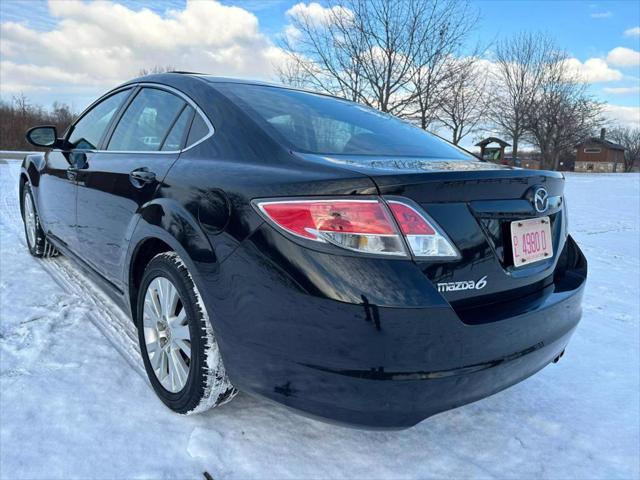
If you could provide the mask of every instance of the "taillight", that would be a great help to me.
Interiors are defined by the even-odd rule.
[[[402,232],[406,239],[413,254],[417,257],[458,257],[458,252],[447,237],[440,230],[433,220],[429,219],[425,214],[419,212],[414,208],[407,204],[393,200],[389,200],[388,204]]]
[[[257,203],[258,207],[271,221],[284,230],[295,235],[315,241],[330,243],[343,248],[360,252],[391,255],[407,255],[402,240],[387,210],[379,200],[297,200],[295,201],[265,201]]]
[[[372,199],[368,200],[334,199],[325,200],[258,201],[256,204],[263,215],[279,228],[292,234],[310,240],[331,244],[354,251],[376,254],[408,256],[401,234],[415,257],[458,257],[456,249],[430,218],[413,207],[397,200],[389,200],[386,206],[382,201]]]

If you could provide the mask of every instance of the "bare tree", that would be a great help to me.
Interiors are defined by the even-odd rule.
[[[403,115],[415,121],[421,128],[426,129],[436,120],[445,100],[449,95],[452,84],[459,80],[463,70],[471,66],[470,63],[457,61],[455,57],[461,54],[462,46],[478,20],[478,16],[476,12],[470,10],[468,3],[443,0],[428,3],[425,7],[429,9],[424,13],[426,23],[422,26],[424,32],[423,37],[428,40],[421,44],[416,61],[414,62],[410,88],[416,97],[410,106],[414,108]],[[477,46],[476,50],[469,56],[474,57],[479,54],[480,50]]]
[[[303,60],[300,60],[294,57],[294,54],[289,54],[291,55],[284,63],[280,64],[276,67],[276,73],[281,83],[298,88],[304,88],[309,86],[313,83],[313,79],[307,72],[308,67]]]
[[[640,128],[637,127],[633,128],[618,126],[609,130],[607,134],[611,139],[625,148],[624,156],[625,172],[630,172],[635,167],[640,169]]]
[[[347,98],[399,116],[416,118],[426,111],[420,104],[421,100],[430,99],[434,88],[434,78],[441,78],[441,73],[434,68],[445,64],[447,56],[460,45],[460,40],[468,30],[466,4],[450,0],[345,0],[339,3],[331,1],[325,10],[326,14],[322,20],[302,12],[292,16],[293,35],[284,36],[281,46],[289,54],[289,62],[280,68],[279,74],[282,81]],[[431,88],[427,96],[424,88]]]
[[[26,117],[33,108],[26,97],[22,91],[18,94],[12,96],[12,102],[17,113],[22,117]]]
[[[64,126],[66,127],[60,129],[60,133],[68,126],[72,123],[76,116],[76,115],[70,108],[67,104],[54,101],[51,110],[50,115],[54,120],[55,125]]]
[[[485,88],[487,82],[485,73],[480,68],[477,57],[470,57],[459,61],[457,68],[451,68],[453,75],[450,82],[447,82],[447,91],[443,93],[439,111],[437,117],[439,121],[452,132],[452,143],[458,145],[463,138],[477,129],[479,125],[485,118],[486,94]]]
[[[26,142],[25,133],[31,127],[39,125],[53,125],[57,127],[58,132],[62,133],[73,120],[75,116],[68,105],[55,102],[52,109],[48,111],[41,106],[32,104],[26,96],[22,93],[13,97],[11,102],[0,101],[0,150],[32,150],[36,148]]]
[[[526,119],[531,109],[544,78],[546,67],[555,53],[554,44],[550,37],[540,33],[532,33],[528,32],[519,34],[498,42],[495,53],[495,69],[490,79],[492,94],[489,111],[491,119],[501,131],[511,139],[513,156],[517,156],[520,141],[525,133],[526,129]]]
[[[541,153],[543,168],[557,170],[561,156],[568,156],[578,142],[592,133],[600,123],[602,106],[587,95],[585,84],[567,68],[567,53],[557,50],[548,53],[545,63],[541,68],[542,78],[529,109],[525,111],[524,122],[525,136],[538,147]]]
[[[281,45],[288,55],[287,62],[282,66],[277,66],[280,81],[299,87],[304,87],[356,101],[361,101],[363,94],[361,60],[364,54],[365,44],[362,32],[358,30],[353,11],[348,8],[332,3],[326,9],[326,17],[319,19],[303,11],[296,14],[291,18],[293,34],[284,36],[281,41]]]

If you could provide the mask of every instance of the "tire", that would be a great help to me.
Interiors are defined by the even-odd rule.
[[[57,250],[53,246],[46,238],[44,231],[42,229],[39,218],[30,184],[28,182],[24,184],[22,192],[22,215],[26,241],[30,254],[36,257],[47,257],[54,256],[58,254]]]
[[[144,272],[137,300],[137,324],[140,348],[146,371],[154,391],[167,407],[180,414],[190,414],[199,413],[228,402],[236,395],[237,391],[228,379],[206,308],[186,266],[175,252],[165,252],[154,257],[147,266]],[[188,367],[188,374],[184,373],[184,366]]]

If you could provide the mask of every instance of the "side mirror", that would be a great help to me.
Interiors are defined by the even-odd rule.
[[[54,147],[58,141],[56,127],[52,126],[40,126],[29,129],[26,134],[26,140],[31,144],[38,147]]]

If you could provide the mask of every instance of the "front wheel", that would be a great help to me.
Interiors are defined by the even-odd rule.
[[[41,226],[39,216],[35,204],[30,183],[25,183],[22,192],[22,214],[27,244],[30,253],[35,257],[54,256],[58,253],[54,247],[49,243]]]
[[[144,272],[137,300],[137,316],[139,341],[146,372],[157,395],[171,409],[180,414],[198,413],[227,402],[233,398],[237,392],[228,379],[206,309],[199,293],[185,265],[175,252],[166,252],[158,255],[151,260]]]

